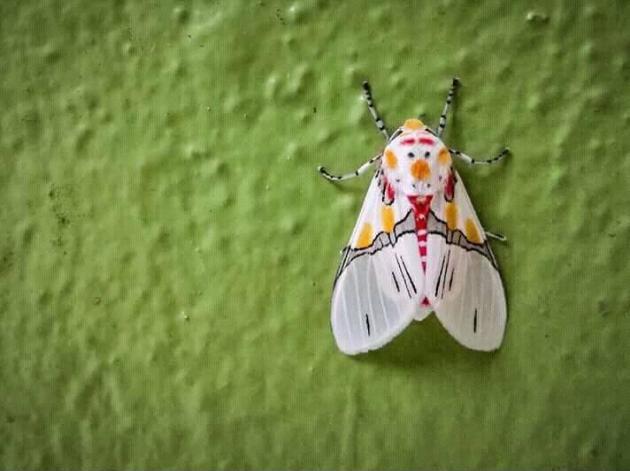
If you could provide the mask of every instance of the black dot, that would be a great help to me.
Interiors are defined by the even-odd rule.
[[[426,151],[424,155],[425,157],[426,158],[430,157],[431,153],[428,151]]]
[[[415,157],[414,153],[410,152],[407,154],[409,158],[413,158]]]

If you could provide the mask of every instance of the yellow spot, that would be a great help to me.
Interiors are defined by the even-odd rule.
[[[467,218],[465,222],[465,228],[466,236],[468,240],[474,243],[480,244],[483,242],[476,224],[471,218]]]
[[[394,211],[392,207],[386,205],[382,207],[381,214],[381,219],[383,230],[388,233],[391,233],[394,227],[395,220],[394,219]]]
[[[356,245],[357,248],[364,248],[370,245],[372,241],[372,236],[373,232],[372,227],[370,223],[364,223],[358,238]]]
[[[409,119],[404,122],[403,127],[407,129],[412,130],[422,129],[425,125],[418,119]]]
[[[386,149],[385,152],[385,162],[388,168],[391,169],[395,169],[397,165],[397,160],[396,156],[392,150],[390,149]]]
[[[410,171],[413,177],[417,180],[427,180],[431,177],[431,172],[428,163],[424,160],[416,160],[411,166]]]
[[[449,165],[452,163],[452,159],[450,154],[448,150],[444,147],[442,147],[438,155],[438,160],[439,164],[444,165]]]
[[[455,230],[457,227],[458,209],[455,203],[447,202],[445,206],[445,210],[444,211],[445,215],[445,219],[447,224],[448,229]]]

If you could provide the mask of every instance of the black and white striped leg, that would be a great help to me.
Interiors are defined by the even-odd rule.
[[[379,114],[374,104],[370,86],[368,81],[364,81],[362,85],[363,89],[363,94],[367,104],[370,113],[379,131],[384,135],[386,140],[389,140],[389,134],[382,119]]]
[[[490,238],[492,238],[501,242],[505,242],[508,240],[507,239],[503,234],[491,232],[489,231],[485,231],[486,236],[487,236]]]
[[[342,181],[354,178],[359,176],[367,171],[377,160],[381,158],[382,154],[378,154],[378,155],[372,158],[363,164],[355,171],[351,173],[340,175],[334,175],[329,173],[323,166],[319,166],[318,170],[323,177],[330,181]]]
[[[436,133],[438,137],[441,137],[446,127],[447,119],[447,114],[451,103],[453,99],[458,86],[459,86],[460,82],[459,78],[453,77],[451,86],[447,95],[446,101],[441,115],[440,116],[438,128]]]
[[[493,164],[503,159],[510,151],[508,148],[504,148],[497,156],[487,160],[477,160],[455,149],[449,149],[450,153],[455,156],[467,163],[473,165],[488,165]]]

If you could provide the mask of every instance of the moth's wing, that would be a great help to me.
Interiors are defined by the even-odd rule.
[[[471,349],[489,351],[497,349],[502,343],[506,321],[506,299],[496,260],[460,177],[453,168],[456,180],[452,202],[447,202],[444,197],[434,198],[429,217],[427,252],[427,294],[438,319],[452,336],[463,345]]]
[[[420,311],[421,294],[425,291],[414,218],[410,203],[404,198],[395,197],[390,205],[384,203],[382,190],[379,186],[379,172],[371,183],[358,220],[347,247],[342,251],[341,262],[336,275],[332,298],[331,324],[336,343],[342,352],[352,355],[376,349],[389,342],[405,328]]]

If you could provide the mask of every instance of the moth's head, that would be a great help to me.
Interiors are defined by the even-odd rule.
[[[442,190],[450,172],[452,160],[448,149],[436,135],[418,119],[409,119],[393,134],[383,153],[382,164],[387,180],[396,192],[409,196],[424,196],[433,195]]]

